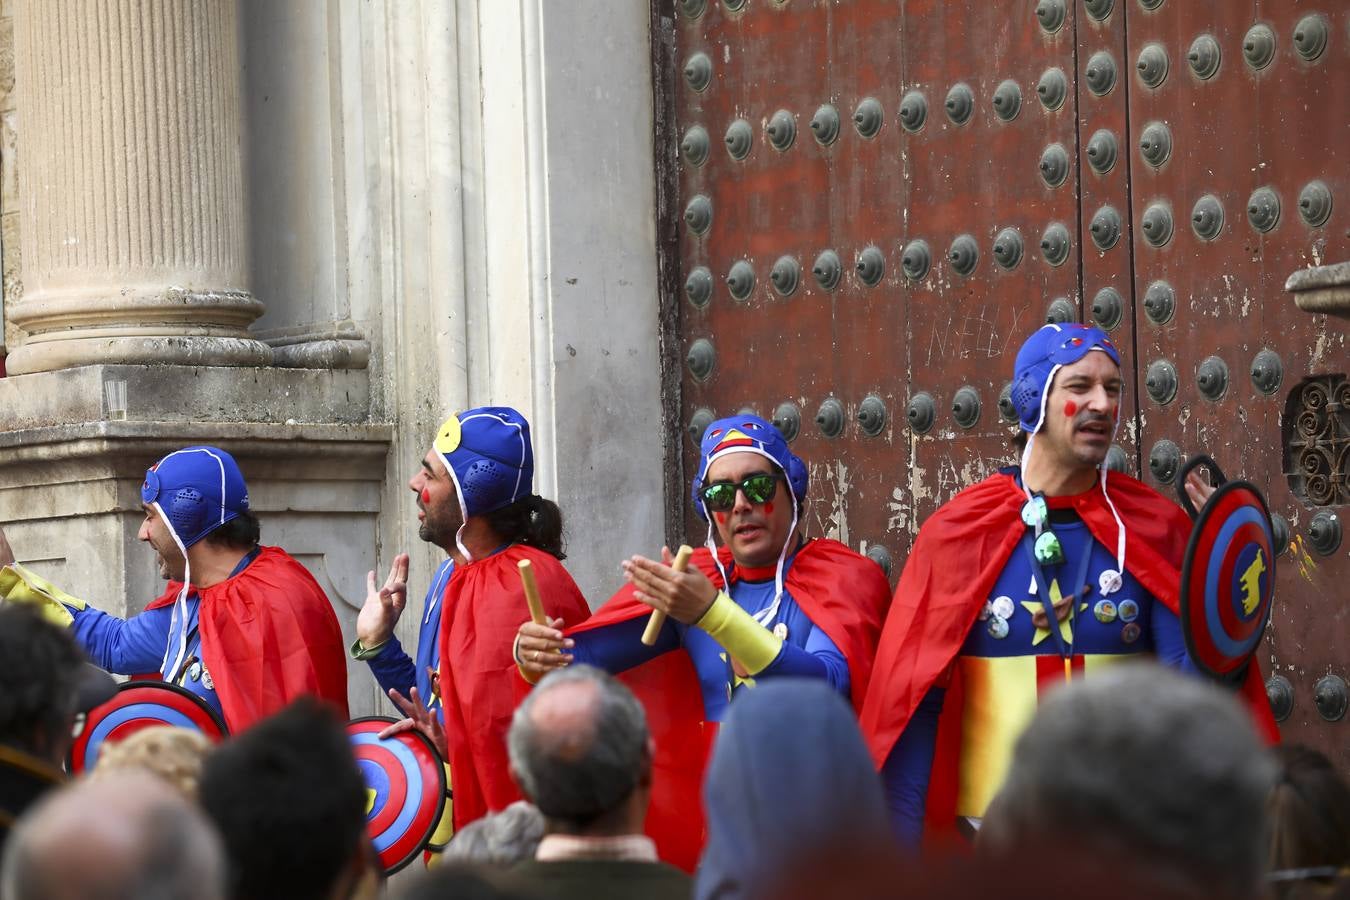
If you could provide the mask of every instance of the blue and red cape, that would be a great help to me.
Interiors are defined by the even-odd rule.
[[[346,654],[340,626],[329,599],[310,573],[295,559],[277,547],[262,547],[255,560],[238,574],[209,588],[197,589],[199,604],[198,620],[203,664],[212,675],[227,725],[233,734],[276,712],[303,695],[316,695],[332,704],[344,718],[348,716]],[[147,610],[173,605],[182,586],[180,582],[170,582],[164,594],[146,606]]]

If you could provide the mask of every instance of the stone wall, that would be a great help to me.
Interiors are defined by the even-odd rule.
[[[0,382],[0,514],[19,554],[115,612],[131,613],[158,591],[148,553],[135,542],[140,475],[159,454],[189,442],[216,441],[238,455],[264,523],[264,540],[289,548],[316,571],[350,636],[366,573],[405,549],[413,554],[411,601],[399,635],[412,645],[424,585],[443,554],[417,540],[414,499],[405,486],[438,424],[453,411],[477,405],[514,404],[530,417],[536,450],[536,491],[560,501],[568,520],[569,567],[595,606],[618,585],[617,559],[660,547],[662,503],[651,75],[646,4],[585,0],[569,4],[420,0],[297,2],[218,0],[199,6],[166,0],[0,0],[0,211],[10,377]],[[178,93],[152,93],[136,31],[159,35],[160,66],[183,65]],[[389,711],[364,667],[352,668],[353,711]],[[132,247],[112,213],[176,252],[170,259]],[[120,136],[89,124],[146,116],[142,136]],[[56,78],[34,78],[56,58],[81,59]],[[175,239],[218,227],[225,243]],[[19,238],[48,252],[20,263]],[[35,109],[17,147],[16,124],[26,103]],[[243,205],[232,206],[230,179],[237,179]]]

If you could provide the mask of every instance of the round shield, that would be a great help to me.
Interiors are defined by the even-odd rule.
[[[1185,556],[1181,576],[1180,607],[1183,630],[1189,654],[1199,669],[1221,679],[1239,674],[1258,647],[1272,611],[1275,579],[1274,541],[1269,515],[1263,497],[1254,485],[1244,481],[1229,481],[1220,486],[1202,509],[1194,525]]]
[[[122,741],[139,730],[154,726],[175,726],[199,731],[216,743],[229,734],[224,722],[217,712],[198,696],[179,686],[157,681],[134,681],[121,684],[113,698],[88,712],[82,729],[73,744],[67,759],[69,771],[74,775],[94,768],[103,746]]]
[[[347,732],[364,779],[367,792],[367,831],[385,872],[393,873],[407,865],[425,848],[432,837],[443,809],[446,797],[445,771],[437,751],[426,737],[415,731],[405,731],[387,739],[379,739],[378,734],[398,720],[376,716],[355,719],[348,724]]]

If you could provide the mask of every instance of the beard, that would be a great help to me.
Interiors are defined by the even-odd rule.
[[[171,564],[170,559],[164,552],[156,551],[156,565],[160,577],[166,581],[182,580],[185,574],[184,562],[181,555],[175,554],[175,562]]]
[[[421,540],[439,547],[449,552],[455,545],[455,537],[462,523],[461,516],[443,511],[438,516],[437,511],[424,507],[419,504],[425,515],[418,528],[418,535]]]

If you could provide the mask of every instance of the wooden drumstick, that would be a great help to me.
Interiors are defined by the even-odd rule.
[[[653,647],[668,615],[659,610],[653,610],[641,639],[644,645]],[[692,555],[693,549],[688,545],[682,545],[677,552],[671,567],[676,572],[684,572]]]
[[[547,625],[547,620],[530,560],[524,559],[518,563],[519,573],[524,589],[532,621],[539,625]]]

